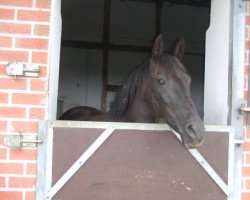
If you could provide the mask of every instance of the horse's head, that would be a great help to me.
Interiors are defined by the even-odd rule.
[[[161,34],[156,40],[154,44],[151,57],[149,63],[149,80],[145,86],[147,91],[145,98],[150,107],[151,111],[156,117],[164,119],[168,125],[180,134],[185,147],[190,148],[195,148],[201,145],[203,141],[203,137],[205,129],[204,125],[197,112],[190,95],[190,87],[191,79],[187,70],[181,62],[184,52],[185,44],[183,38],[177,41],[172,51],[171,55],[164,52],[164,47]]]

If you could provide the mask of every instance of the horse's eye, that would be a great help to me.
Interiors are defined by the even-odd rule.
[[[157,82],[160,86],[162,86],[166,85],[166,83],[164,79],[158,79]]]

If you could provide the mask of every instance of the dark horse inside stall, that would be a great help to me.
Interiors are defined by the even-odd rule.
[[[196,110],[190,95],[190,87],[191,79],[187,70],[181,62],[184,52],[185,44],[183,39],[179,39],[174,46],[171,54],[165,53],[162,37],[160,34],[155,41],[150,58],[146,63],[138,67],[135,71],[130,74],[115,98],[111,108],[106,114],[96,109],[85,106],[81,106],[73,108],[65,112],[59,119],[62,120],[74,120],[97,121],[133,122],[139,122],[152,123],[156,122],[156,119],[163,119],[167,124],[181,135],[182,141],[187,148],[195,148],[201,145],[203,141],[203,137],[205,129],[203,123]]]

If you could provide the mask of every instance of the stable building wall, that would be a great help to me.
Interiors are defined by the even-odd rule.
[[[42,119],[48,119],[48,93],[50,65],[50,50],[49,45],[51,41],[49,36],[51,9],[51,0],[0,0],[0,199],[31,200],[35,200],[36,190],[36,168],[37,162],[36,160],[37,152],[36,148],[27,148],[20,150],[7,149],[3,144],[3,136],[6,134],[19,134],[19,133],[36,135],[38,132],[38,121]],[[39,78],[12,78],[6,75],[6,64],[12,61],[22,61],[40,65],[40,74]],[[243,164],[242,200],[250,200],[250,131],[246,124],[245,118],[245,138]],[[250,2],[246,2],[246,22],[245,81],[245,101],[248,101],[248,76],[250,64],[250,39],[249,35],[250,25]]]
[[[46,118],[47,114],[48,93],[49,53],[49,38],[51,7],[51,0],[0,0],[0,199],[5,200],[9,199],[14,200],[34,200],[36,195],[36,182],[37,148],[29,148],[18,150],[8,149],[3,146],[3,136],[6,134],[29,134],[36,135],[38,132],[38,120]],[[15,61],[26,62],[40,65],[40,74],[39,78],[14,78],[6,75],[6,63]]]

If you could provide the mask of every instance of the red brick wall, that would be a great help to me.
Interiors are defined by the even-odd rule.
[[[245,132],[245,140],[243,156],[243,166],[242,171],[243,175],[242,180],[242,200],[249,200],[250,198],[250,128],[246,128],[248,127],[246,125]],[[248,85],[250,80],[248,80],[249,71],[250,63],[250,2],[246,2],[246,15],[245,22],[246,20],[245,31],[245,36],[246,34],[245,41],[245,100],[247,103],[248,93]],[[245,126],[246,124],[246,118],[245,120]]]
[[[47,102],[47,86],[48,80],[47,76],[48,52],[50,12],[51,0],[0,0],[0,200],[34,200],[36,188],[36,157],[37,152],[36,148],[32,148],[19,150],[14,150],[6,149],[3,145],[3,134],[16,134],[20,132],[24,134],[37,134],[38,124],[38,120],[46,118]],[[12,61],[21,61],[38,64],[41,69],[39,78],[21,78],[15,79],[6,75],[5,69],[7,63]]]

